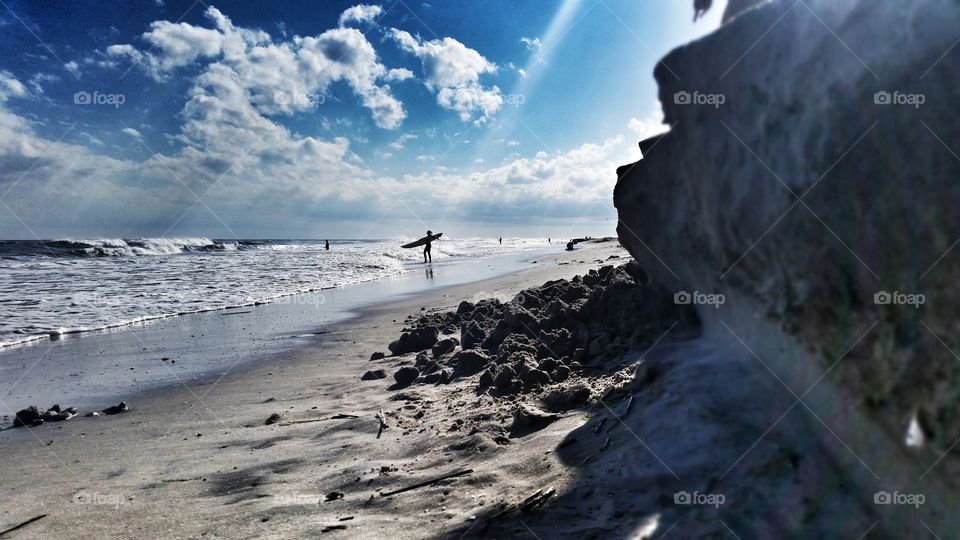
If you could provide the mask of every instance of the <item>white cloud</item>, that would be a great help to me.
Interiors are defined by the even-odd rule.
[[[388,35],[397,42],[402,49],[417,56],[421,61],[426,86],[431,90],[437,92],[437,101],[442,107],[457,112],[462,120],[467,121],[477,115],[477,122],[483,122],[500,109],[503,104],[503,97],[498,87],[484,88],[479,81],[481,75],[496,72],[497,67],[478,52],[450,37],[429,41],[423,41],[407,32],[393,28]]]
[[[142,138],[142,137],[141,133],[137,130],[136,129],[127,127],[128,128],[123,128],[121,131],[126,134],[138,139]]]
[[[64,66],[68,71],[75,76],[79,76],[80,72],[78,63],[74,61],[70,61],[66,63],[65,62]]]
[[[43,83],[60,81],[60,77],[56,75],[47,73],[40,73],[38,72],[29,79],[29,84],[37,94],[44,94]]]
[[[630,118],[627,124],[628,129],[637,135],[642,140],[669,131],[669,126],[663,123],[663,114],[659,102],[656,106],[645,119],[641,119],[634,117]]]
[[[397,82],[406,80],[414,77],[413,72],[405,68],[398,68],[394,69],[390,69],[384,79],[391,82]]]
[[[339,24],[341,27],[350,22],[373,23],[377,17],[381,15],[383,11],[380,5],[359,5],[348,8],[340,15]]]
[[[214,29],[198,27],[185,23],[154,22],[142,38],[153,47],[143,52],[128,44],[111,45],[105,52],[112,57],[126,57],[141,65],[146,72],[159,81],[165,80],[173,70],[195,63],[211,62],[205,66],[208,71],[220,66],[231,71],[240,88],[259,111],[265,114],[290,114],[310,110],[324,103],[329,86],[336,81],[345,81],[360,98],[378,126],[387,129],[397,128],[406,116],[400,101],[393,97],[388,86],[378,84],[378,79],[389,79],[390,73],[379,61],[372,45],[360,32],[352,28],[339,28],[328,30],[317,36],[302,37],[295,36],[289,41],[273,42],[265,32],[237,27],[215,7],[209,7],[204,15],[216,25]],[[403,69],[393,76],[403,76]]]
[[[405,146],[406,142],[410,140],[417,139],[417,135],[412,133],[404,133],[394,142],[388,145],[396,150],[402,150]]]
[[[481,218],[489,216],[536,217],[579,216],[591,212],[598,214],[610,208],[610,195],[616,182],[616,167],[625,162],[624,154],[629,152],[622,137],[609,138],[601,144],[584,144],[565,152],[538,152],[534,157],[518,157],[498,166],[468,174],[449,174],[435,168],[429,173],[405,176],[402,184],[405,190],[404,199],[412,210],[426,212],[438,207],[455,208],[457,212]]]
[[[540,51],[543,47],[543,43],[539,37],[530,38],[526,37],[521,37],[520,41],[528,50],[536,52]]]
[[[17,80],[12,74],[6,71],[0,71],[0,103],[11,97],[22,97],[27,95],[27,91],[24,85]]]

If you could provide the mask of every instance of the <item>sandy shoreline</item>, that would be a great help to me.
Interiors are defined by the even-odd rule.
[[[470,389],[463,381],[429,390],[417,388],[429,413],[416,423],[402,413],[412,406],[387,389],[392,379],[360,382],[360,375],[372,367],[384,367],[391,375],[397,359],[370,362],[370,355],[397,338],[407,316],[435,309],[455,309],[460,300],[511,296],[524,288],[586,272],[614,254],[625,258],[625,252],[613,241],[554,256],[557,262],[485,281],[434,290],[415,297],[370,308],[357,319],[334,325],[318,345],[212,379],[197,381],[142,396],[129,413],[104,418],[83,418],[0,434],[4,455],[0,473],[5,489],[0,496],[2,529],[44,513],[48,516],[16,532],[23,537],[125,537],[135,535],[168,538],[209,537],[282,537],[314,535],[331,526],[347,526],[332,532],[353,537],[426,537],[464,532],[487,509],[505,500],[517,501],[548,484],[561,491],[574,469],[547,452],[586,420],[582,415],[571,414],[515,445],[503,449],[455,445],[466,436],[449,428],[466,404],[455,396]],[[463,468],[474,468],[474,473],[447,485],[435,485],[386,498],[377,495]],[[379,439],[376,415],[382,407],[389,426]],[[264,426],[264,420],[274,413],[282,415],[280,423]],[[329,419],[344,413],[358,418]],[[335,491],[344,497],[325,501]]]

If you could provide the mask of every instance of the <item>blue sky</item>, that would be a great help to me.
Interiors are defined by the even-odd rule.
[[[381,3],[273,1],[269,2],[144,0],[139,2],[33,2],[4,0],[0,13],[0,238],[28,238],[168,236],[249,237],[389,237],[429,228],[457,235],[554,236],[613,233],[616,216],[611,202],[616,166],[639,158],[635,142],[658,129],[659,111],[652,73],[655,62],[673,48],[715,29],[723,6],[721,1],[706,19],[692,23],[692,1],[591,0],[448,2],[385,1]]]

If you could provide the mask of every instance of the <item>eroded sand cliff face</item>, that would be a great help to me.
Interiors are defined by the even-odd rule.
[[[892,491],[901,487],[926,492],[926,511],[950,522],[940,510],[957,501],[953,451],[960,432],[960,332],[958,275],[960,266],[960,2],[953,0],[881,1],[783,0],[752,9],[705,38],[671,52],[655,70],[669,133],[641,143],[644,159],[621,168],[614,199],[620,215],[619,240],[656,279],[674,290],[726,295],[721,307],[698,306],[705,344],[755,359],[801,411],[806,409],[826,440],[863,468],[831,470],[832,478],[856,478],[857,490]],[[907,532],[919,521],[910,513],[891,520],[885,506],[866,503],[846,515],[868,525],[876,515],[878,532]],[[907,447],[905,436],[914,416],[923,433],[923,447]],[[807,502],[791,513],[818,521]]]

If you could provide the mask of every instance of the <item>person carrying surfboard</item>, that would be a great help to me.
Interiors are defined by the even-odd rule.
[[[443,233],[439,233],[433,234],[432,231],[427,231],[427,236],[423,237],[418,240],[399,246],[404,249],[409,249],[417,247],[424,246],[423,252],[424,256],[424,263],[431,262],[432,264],[431,247],[432,241],[439,239]]]
[[[432,231],[428,230],[426,236],[427,240],[424,246],[423,254],[424,256],[424,263],[428,262],[432,263],[431,247],[432,237]]]

